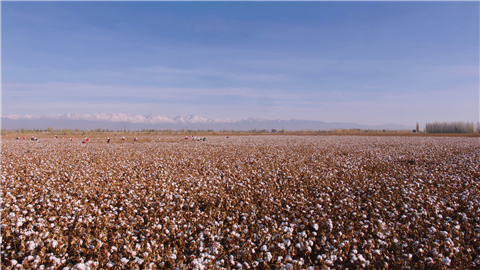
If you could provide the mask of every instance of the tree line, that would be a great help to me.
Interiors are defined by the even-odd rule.
[[[477,122],[476,126],[474,122],[465,122],[458,121],[454,122],[440,122],[426,123],[425,132],[428,133],[480,133],[480,122]]]

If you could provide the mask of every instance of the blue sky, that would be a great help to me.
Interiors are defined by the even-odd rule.
[[[434,121],[479,121],[479,2],[158,2],[2,2],[2,115],[31,114],[42,115],[72,113],[93,114],[103,112],[171,115],[192,114],[221,119],[240,119],[250,117],[273,119],[298,119],[369,124],[397,123],[410,125]]]

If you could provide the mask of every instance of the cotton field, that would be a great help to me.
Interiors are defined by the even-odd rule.
[[[2,139],[1,147],[1,269],[360,269],[467,269],[480,268],[480,150],[478,138],[442,137],[282,136],[218,136],[199,141],[181,137],[158,138],[154,136],[122,139],[118,137],[93,139],[82,144],[83,138],[42,138],[39,142],[30,140]]]

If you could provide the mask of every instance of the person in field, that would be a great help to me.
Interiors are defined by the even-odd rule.
[[[134,140],[135,143],[137,141],[137,137],[135,137]]]
[[[110,143],[111,139],[110,141],[110,138],[107,138],[107,143]]]
[[[72,138],[70,138],[70,141],[74,141],[74,139]]]
[[[125,137],[123,136],[122,135],[122,140],[125,141]]]

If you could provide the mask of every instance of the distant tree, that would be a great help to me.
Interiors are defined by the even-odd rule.
[[[416,132],[419,132],[419,124],[417,121],[416,126]]]

